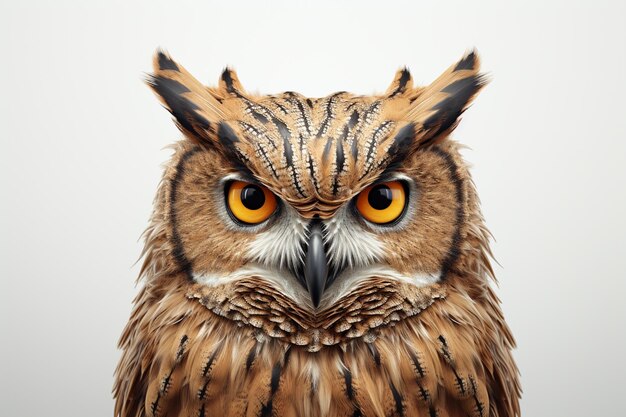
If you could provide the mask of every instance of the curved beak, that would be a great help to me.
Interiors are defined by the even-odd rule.
[[[322,226],[320,220],[313,220],[309,227],[309,236],[304,267],[304,276],[307,288],[314,306],[317,308],[319,304],[326,285],[328,274],[328,268],[327,257],[325,252]]]

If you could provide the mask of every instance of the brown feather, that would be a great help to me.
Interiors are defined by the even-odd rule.
[[[399,71],[384,95],[365,97],[341,93],[313,100],[294,93],[260,97],[245,92],[233,70],[225,69],[217,88],[206,88],[167,55],[159,52],[154,60],[155,73],[148,81],[174,116],[186,139],[177,144],[156,196],[151,222],[145,233],[143,284],[120,342],[122,354],[115,376],[116,417],[170,416],[292,417],[457,416],[519,417],[520,382],[511,351],[516,346],[489,281],[495,277],[490,262],[489,235],[480,212],[478,196],[457,144],[447,137],[484,82],[477,55],[472,51],[427,87],[415,88],[408,70]],[[411,177],[419,187],[418,211],[403,230],[376,235],[386,251],[379,261],[405,275],[441,269],[439,282],[422,286],[381,275],[367,276],[347,292],[330,291],[317,308],[254,273],[210,285],[196,281],[195,272],[227,276],[252,261],[245,254],[255,235],[231,227],[219,216],[216,202],[224,198],[220,178],[244,170],[275,193],[303,218],[331,218],[365,187],[389,170]]]

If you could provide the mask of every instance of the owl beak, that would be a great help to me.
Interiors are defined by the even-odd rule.
[[[314,306],[317,308],[319,304],[324,291],[328,275],[328,268],[327,257],[325,252],[322,227],[320,220],[314,219],[309,227],[309,235],[304,268],[304,275],[307,289],[309,293]]]

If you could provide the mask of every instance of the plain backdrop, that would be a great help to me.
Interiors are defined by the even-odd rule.
[[[399,66],[408,65],[417,84],[428,83],[471,48],[477,47],[492,81],[466,113],[454,137],[470,148],[463,153],[471,164],[487,223],[497,240],[493,245],[504,312],[519,344],[516,353],[524,390],[522,406],[524,416],[622,416],[626,369],[625,245],[626,221],[626,81],[626,13],[624,1],[501,2],[393,1],[237,2],[81,1],[19,2],[2,0],[0,11],[0,186],[2,191],[0,225],[0,415],[4,417],[37,416],[111,416],[113,372],[120,354],[115,345],[132,308],[141,242],[137,240],[147,224],[154,193],[170,151],[163,148],[180,137],[169,116],[142,81],[156,47],[162,47],[206,84],[215,84],[224,65],[233,65],[246,89],[267,93],[294,90],[315,97],[342,90],[365,94],[385,90]]]

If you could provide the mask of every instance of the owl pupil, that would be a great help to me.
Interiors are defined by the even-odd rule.
[[[387,185],[382,184],[372,188],[368,196],[368,201],[371,207],[377,210],[381,210],[385,209],[391,205],[392,201],[392,192]]]
[[[242,204],[248,209],[253,210],[257,210],[264,206],[265,200],[265,196],[262,190],[258,186],[254,185],[248,185],[242,189],[240,196]]]

